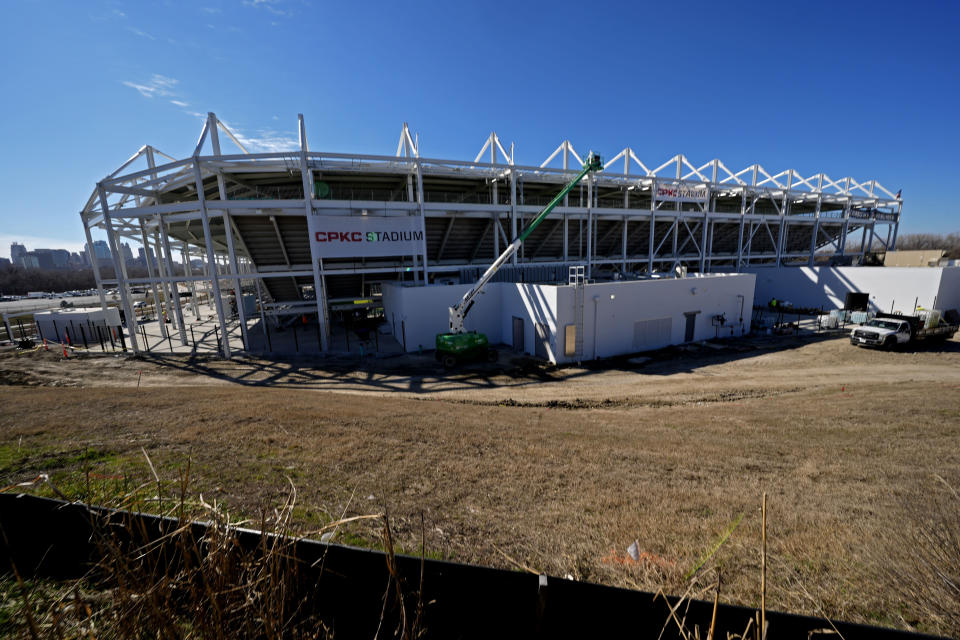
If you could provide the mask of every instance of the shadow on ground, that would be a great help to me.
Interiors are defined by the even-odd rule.
[[[672,346],[658,351],[622,356],[560,367],[523,355],[501,350],[498,362],[465,364],[453,371],[446,371],[436,362],[432,354],[407,354],[386,358],[331,357],[321,360],[312,356],[266,358],[240,355],[229,361],[205,354],[147,354],[140,357],[161,369],[173,370],[247,386],[287,388],[344,389],[349,387],[378,391],[401,391],[409,393],[427,393],[475,389],[516,388],[544,383],[586,378],[611,371],[633,372],[639,375],[669,376],[754,357],[766,353],[794,350],[813,343],[847,338],[845,332],[824,332],[786,336],[753,336]],[[918,344],[900,352],[960,352],[960,343],[953,341]]]

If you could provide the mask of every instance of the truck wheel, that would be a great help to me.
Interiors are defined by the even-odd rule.
[[[486,356],[487,362],[494,363],[498,361],[498,352],[494,349],[488,349]]]
[[[457,363],[457,358],[452,355],[443,355],[442,362],[443,366],[447,369],[451,369],[455,367]]]
[[[893,350],[896,345],[896,338],[892,336],[888,336],[884,341],[884,347],[889,350]]]

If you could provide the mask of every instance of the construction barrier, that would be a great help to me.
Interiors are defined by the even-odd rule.
[[[284,556],[297,564],[296,579],[285,588],[298,589],[304,596],[302,613],[317,616],[340,638],[373,638],[379,628],[393,631],[400,622],[399,606],[384,607],[384,598],[391,575],[387,565],[391,561],[405,593],[423,592],[425,638],[512,638],[550,637],[667,639],[681,637],[667,604],[678,602],[647,593],[558,578],[399,555],[393,557],[380,552],[300,539],[286,547]],[[25,495],[0,493],[0,571],[9,571],[13,562],[21,575],[66,579],[84,576],[98,558],[98,540],[109,527],[112,542],[123,536],[130,548],[144,549],[147,542],[168,544],[181,524],[177,519],[99,508]],[[932,636],[772,611],[766,612],[770,638],[789,640],[842,637],[848,640],[918,640]],[[715,638],[726,638],[728,632],[740,634],[757,615],[754,609],[722,604],[717,608]],[[705,637],[714,611],[714,602],[692,600],[684,602],[677,615],[683,615],[687,629],[699,628],[701,638]],[[236,544],[251,554],[267,549],[278,538],[239,528],[235,533]],[[203,549],[201,541],[209,531],[207,523],[186,523],[184,533],[199,543],[192,548]],[[185,562],[181,554],[150,545],[168,563]]]

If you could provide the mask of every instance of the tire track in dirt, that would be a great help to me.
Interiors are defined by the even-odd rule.
[[[628,397],[595,399],[577,398],[566,400],[520,401],[513,399],[486,400],[427,398],[416,398],[422,401],[440,401],[459,405],[557,409],[564,410],[625,409],[638,407],[653,408],[665,408],[705,404],[737,402],[743,400],[762,399],[783,396],[808,390],[805,386],[774,390],[764,389],[741,389],[686,397],[650,399],[641,397]]]

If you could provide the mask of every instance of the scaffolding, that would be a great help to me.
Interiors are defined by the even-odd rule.
[[[225,291],[240,300],[244,291],[255,291],[261,310],[270,304],[317,315],[320,351],[329,350],[328,298],[363,297],[381,281],[409,279],[425,284],[489,264],[539,210],[582,167],[582,157],[566,139],[538,167],[514,164],[514,149],[492,131],[472,162],[421,157],[419,141],[404,122],[395,154],[384,156],[310,151],[303,116],[298,116],[299,148],[290,152],[253,153],[211,112],[192,155],[178,160],[146,144],[115,171],[99,181],[81,213],[89,254],[93,256],[91,230],[105,232],[113,263],[113,278],[103,277],[97,260],[92,260],[102,306],[107,306],[105,289],[117,287],[125,317],[133,317],[130,287],[149,287],[161,299],[175,339],[187,345],[180,289],[201,286],[210,294],[221,334],[226,335]],[[605,161],[605,170],[587,178],[525,242],[510,271],[520,279],[537,272],[559,272],[579,264],[588,278],[647,276],[686,269],[692,272],[735,271],[754,266],[812,266],[823,259],[839,264],[861,261],[872,252],[895,249],[903,200],[874,180],[835,179],[823,173],[805,177],[793,169],[771,173],[757,163],[734,173],[718,158],[697,167],[681,154],[658,165],[645,165],[629,146]],[[411,255],[317,259],[307,230],[309,216],[361,216],[412,217],[421,239]],[[145,277],[130,278],[119,248],[122,238],[133,240],[158,258]],[[244,350],[249,345],[244,304],[236,305]],[[240,153],[223,153],[219,134],[225,134]],[[134,351],[141,349],[133,329],[128,338]],[[176,270],[174,252],[178,250],[185,272]],[[222,355],[231,356],[230,340],[224,340]]]

